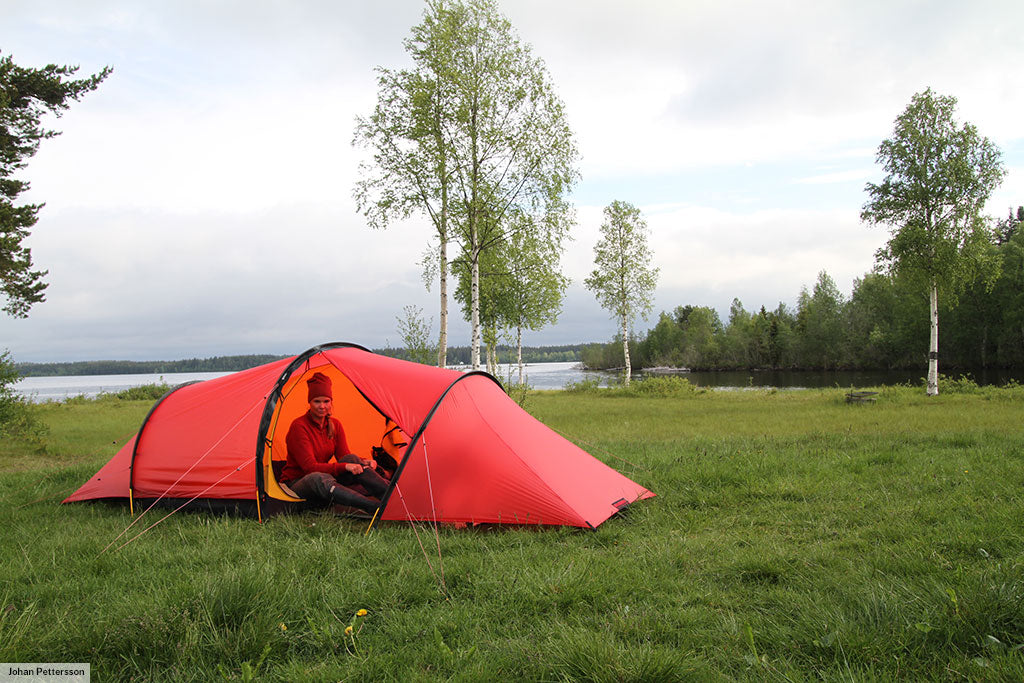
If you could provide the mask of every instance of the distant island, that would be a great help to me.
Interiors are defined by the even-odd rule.
[[[289,357],[285,355],[263,354],[252,354],[164,361],[145,361],[107,360],[37,363],[25,362],[15,363],[15,370],[23,377],[102,375],[181,373],[204,372],[233,372],[247,369]],[[579,362],[583,345],[523,347],[523,360],[527,363],[552,362]],[[470,364],[472,351],[467,347],[448,347],[447,357],[449,365]],[[498,346],[499,362],[515,361],[515,349],[508,346]],[[376,353],[392,357],[403,358],[407,356],[405,349],[386,348],[372,350]]]

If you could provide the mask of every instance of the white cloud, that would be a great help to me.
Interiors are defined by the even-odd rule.
[[[856,211],[769,210],[746,214],[725,212],[698,207],[684,207],[677,210],[649,216],[649,225],[659,244],[656,261],[662,272],[661,286],[681,292],[711,288],[722,293],[716,301],[680,301],[726,309],[729,299],[742,293],[749,299],[745,304],[773,308],[780,300],[793,301],[801,287],[812,285],[821,270],[827,270],[841,287],[852,285],[852,280],[870,269],[881,235],[860,224]]]
[[[863,182],[875,175],[876,170],[872,169],[859,169],[855,170],[829,172],[798,179],[796,182],[800,184],[817,185],[821,184],[844,183],[854,181]]]
[[[350,200],[358,159],[350,144],[354,116],[369,113],[375,98],[374,67],[408,64],[401,42],[425,9],[419,0],[372,3],[355,0],[185,2],[148,4],[117,0],[11,1],[5,8],[5,51],[21,64],[81,63],[83,75],[112,64],[115,74],[52,125],[64,134],[45,142],[22,176],[33,182],[29,200],[47,202],[30,241],[37,266],[50,269],[48,299],[25,320],[0,319],[0,345],[25,360],[113,357],[151,358],[250,352],[288,353],[335,337],[374,346],[397,342],[394,317],[409,303],[437,321],[437,292],[424,292],[417,263],[430,235],[420,219],[378,233],[367,228]],[[792,300],[825,269],[845,293],[870,266],[885,234],[858,223],[864,182],[875,174],[874,152],[913,93],[928,87],[959,97],[959,114],[1003,147],[1010,173],[987,208],[998,217],[1024,201],[1024,150],[1018,112],[1024,111],[1024,45],[1013,33],[1024,20],[1024,5],[986,0],[972,3],[875,0],[861,3],[614,0],[507,0],[501,5],[523,39],[544,59],[579,139],[583,177],[576,191],[578,228],[563,260],[572,285],[558,327],[529,335],[526,343],[567,343],[611,338],[615,327],[580,284],[591,269],[602,206],[617,198],[639,204],[649,221],[661,281],[655,307],[667,310],[682,304],[712,305],[724,313],[735,296],[750,310]],[[467,343],[466,325],[452,320],[452,344]]]

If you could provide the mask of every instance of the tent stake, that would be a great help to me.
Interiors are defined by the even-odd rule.
[[[374,525],[380,512],[379,506],[375,511],[373,516],[363,536],[368,536]]]

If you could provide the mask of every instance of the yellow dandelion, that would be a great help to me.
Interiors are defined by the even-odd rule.
[[[353,628],[352,626],[348,626],[345,630],[345,635],[351,635],[353,632]]]
[[[283,632],[287,630],[287,626],[283,622],[279,624],[281,631]]]
[[[369,612],[365,609],[361,609],[357,611],[356,615],[360,617],[365,617],[368,613]]]

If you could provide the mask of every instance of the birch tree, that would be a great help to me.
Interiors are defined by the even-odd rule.
[[[451,241],[450,153],[442,120],[451,113],[446,101],[441,66],[432,55],[441,48],[433,47],[444,37],[431,35],[427,26],[413,28],[414,38],[406,41],[406,48],[414,57],[416,68],[411,70],[378,69],[378,102],[371,116],[357,118],[353,144],[371,150],[374,159],[360,164],[360,175],[353,192],[358,209],[373,228],[383,229],[396,220],[408,219],[415,214],[425,215],[433,225],[436,248],[424,258],[425,272],[436,274],[439,282],[439,333],[437,363],[440,368],[447,365],[448,297],[448,246]]]
[[[634,317],[639,314],[645,321],[652,307],[652,299],[660,269],[651,266],[652,254],[648,245],[648,227],[639,209],[629,203],[616,200],[604,209],[604,221],[600,229],[601,237],[594,249],[596,267],[584,282],[586,288],[594,292],[598,302],[618,320],[622,337],[625,372],[624,383],[628,386],[631,376],[631,367],[629,351],[629,333]]]
[[[522,335],[524,330],[537,330],[556,322],[569,281],[560,271],[561,246],[539,238],[544,232],[532,224],[533,217],[519,215],[509,218],[513,228],[507,239],[485,253],[480,260],[480,317],[484,340],[488,348],[488,371],[493,373],[496,361],[491,352],[502,333],[508,333],[516,348],[516,360],[520,384],[525,381],[522,357]],[[468,260],[457,261],[459,272],[459,282],[455,296],[463,305],[464,312],[469,312],[471,305],[471,280]],[[560,213],[559,218],[569,215]]]
[[[525,230],[515,233],[507,248],[508,273],[503,312],[506,325],[515,332],[516,360],[519,384],[525,383],[522,355],[522,334],[524,329],[537,330],[556,323],[569,281],[560,271],[561,246],[538,239],[536,230]]]
[[[991,281],[997,273],[994,262],[987,258],[990,237],[981,213],[986,201],[1005,175],[998,148],[969,123],[958,124],[954,118],[956,98],[935,93],[930,89],[914,95],[906,109],[896,120],[892,136],[881,143],[877,153],[877,162],[883,166],[886,175],[880,184],[868,183],[865,188],[870,198],[862,208],[861,219],[869,223],[890,226],[890,239],[876,254],[876,259],[894,274],[903,274],[916,281],[928,292],[930,312],[927,395],[938,395],[938,310],[940,293],[953,302],[965,285],[981,276]]]
[[[451,240],[458,241],[468,264],[471,281],[472,366],[477,370],[480,360],[479,264],[482,254],[502,243],[513,229],[508,218],[519,211],[539,217],[535,224],[548,242],[561,244],[569,224],[549,217],[567,209],[564,199],[578,175],[575,165],[578,152],[560,100],[554,93],[544,64],[521,42],[493,0],[428,0],[423,22],[415,28],[405,46],[416,66],[411,70],[396,72],[383,70],[376,118],[361,122],[356,137],[376,152],[368,174],[357,186],[357,200],[368,216],[389,219],[418,209],[427,212],[433,221],[442,251]],[[442,254],[437,261],[442,278],[447,271],[447,258]],[[442,306],[446,306],[447,288],[442,279]],[[441,326],[445,330],[448,318],[443,312]]]
[[[441,13],[452,28],[447,32],[457,38],[449,68],[456,106],[451,138],[454,151],[455,178],[463,217],[459,237],[470,267],[471,289],[472,367],[479,367],[480,327],[480,259],[485,252],[498,247],[522,227],[515,219],[519,216],[533,216],[530,226],[537,230],[537,238],[560,246],[572,222],[559,218],[569,214],[565,198],[578,175],[575,165],[578,152],[561,101],[555,93],[544,65],[515,34],[510,23],[498,11],[494,0],[472,0],[454,4]]]
[[[478,296],[476,301],[480,331],[480,341],[486,351],[484,360],[487,372],[497,376],[497,347],[503,322],[502,307],[502,299],[508,287],[507,276],[507,266],[499,249],[490,249],[480,254],[477,265],[479,276]],[[458,278],[454,296],[461,305],[464,318],[469,321],[472,316],[473,304],[471,259],[464,253],[452,262],[453,274]]]

